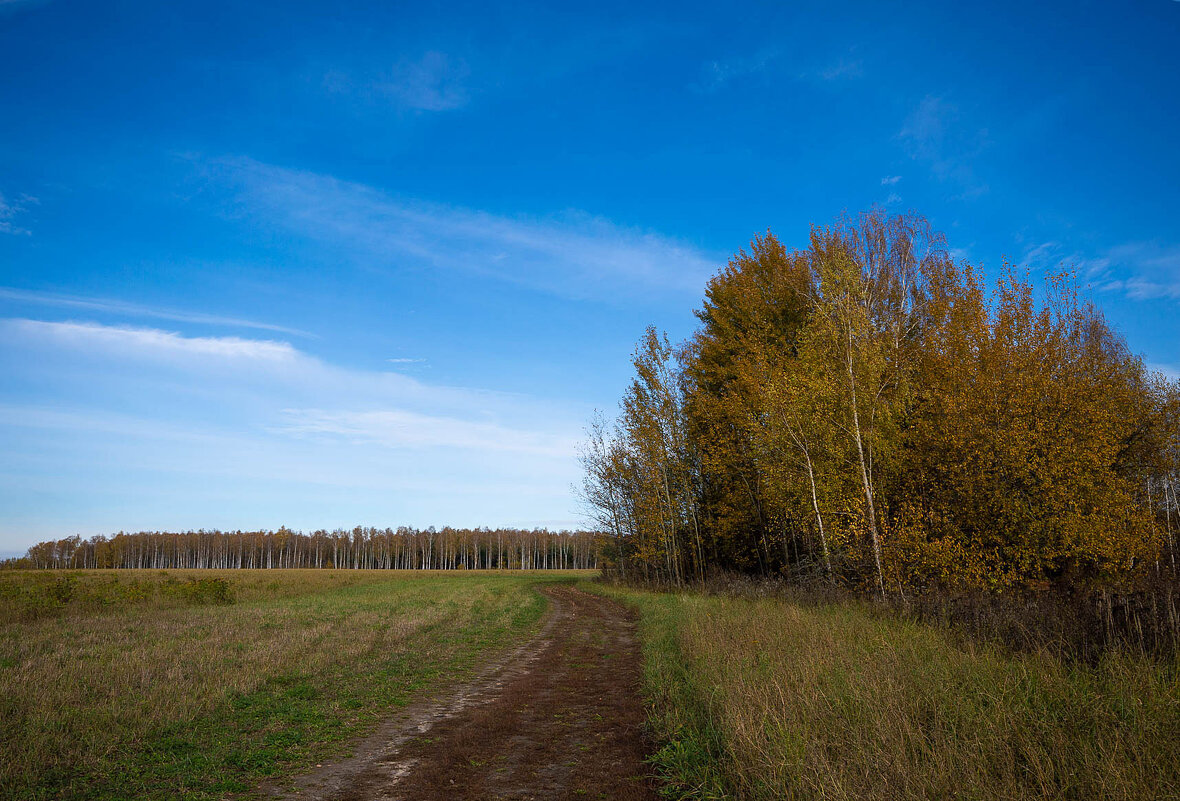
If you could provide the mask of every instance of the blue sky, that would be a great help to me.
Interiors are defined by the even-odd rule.
[[[1180,89],[1180,2],[706,4],[550,4],[69,2],[65,0],[0,0],[0,551],[16,551],[44,537],[155,528],[432,524],[577,525],[575,445],[593,408],[613,410],[629,376],[629,353],[646,323],[686,337],[706,278],[756,233],[771,228],[789,245],[804,245],[809,226],[876,204],[926,214],[958,255],[995,274],[1005,256],[1036,271],[1072,263],[1135,352],[1164,371],[1180,372]]]

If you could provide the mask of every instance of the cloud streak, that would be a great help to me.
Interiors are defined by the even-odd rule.
[[[22,195],[16,200],[8,200],[4,195],[0,193],[0,233],[16,235],[30,235],[32,231],[19,225],[14,221],[25,212],[30,205],[35,205],[39,203],[38,199],[28,195]]]
[[[403,410],[356,412],[327,411],[316,409],[287,409],[283,411],[284,421],[273,430],[300,436],[334,436],[361,443],[374,443],[385,447],[414,449],[439,448],[530,454],[559,458],[566,457],[575,452],[578,439],[551,436],[507,427],[494,423],[464,420],[416,413]]]
[[[1095,255],[1088,255],[1079,251],[1071,251],[1060,242],[1051,240],[1031,245],[1025,251],[1022,262],[1036,269],[1051,269],[1062,266],[1077,268],[1092,287],[1101,292],[1116,293],[1134,301],[1180,300],[1180,245],[1146,241],[1124,243],[1101,250]]]
[[[1108,249],[1095,258],[1081,260],[1081,265],[1086,269],[1088,277],[1103,291],[1121,292],[1132,300],[1180,299],[1180,245],[1175,244],[1167,245],[1156,242],[1129,242]]]
[[[392,97],[403,106],[412,110],[438,112],[459,109],[469,102],[470,96],[466,81],[470,75],[470,69],[464,60],[454,58],[437,51],[428,51],[419,60],[403,60],[394,69],[388,81],[380,82],[376,88]]]
[[[576,445],[589,410],[515,394],[429,384],[396,372],[337,366],[283,341],[190,335],[158,329],[0,318],[0,501],[11,513],[0,525],[0,537],[25,538],[34,531],[95,533],[123,528],[289,525],[306,528],[355,524],[358,520],[382,523],[493,525],[525,517],[566,518],[575,507],[568,488],[577,480]]]
[[[817,75],[825,81],[836,81],[844,79],[858,78],[864,75],[863,61],[859,59],[841,59],[820,70]]]
[[[457,387],[433,386],[399,373],[346,369],[330,365],[284,342],[233,337],[191,337],[159,329],[110,326],[88,322],[52,322],[22,319],[0,320],[0,341],[10,353],[24,352],[39,361],[62,357],[80,359],[98,373],[136,374],[144,395],[190,385],[211,388],[228,415],[251,415],[256,427],[293,436],[332,435],[353,442],[400,448],[444,447],[480,451],[524,453],[559,458],[573,456],[578,427],[524,396]]]
[[[957,199],[966,199],[986,193],[989,188],[975,175],[974,164],[988,145],[988,131],[984,129],[972,129],[964,123],[959,107],[939,97],[927,95],[906,119],[897,136],[913,160],[927,164],[936,179],[958,185],[961,191]]]
[[[309,172],[279,168],[247,160],[221,163],[226,179],[238,188],[240,201],[258,218],[331,245],[334,252],[379,269],[430,268],[487,276],[564,297],[616,301],[624,296],[639,297],[654,290],[696,295],[722,260],[708,255],[692,246],[650,231],[621,227],[603,218],[575,211],[552,217],[501,216],[475,210],[392,196],[373,188]]]
[[[117,353],[139,352],[171,358],[209,358],[219,360],[266,362],[290,364],[298,357],[298,353],[289,343],[266,340],[254,340],[235,337],[186,337],[177,333],[155,329],[73,322],[51,322],[23,319],[7,320],[8,327],[19,335],[59,347],[94,349]]]
[[[288,334],[303,337],[315,337],[311,333],[297,329],[239,318],[164,308],[155,308],[118,300],[22,290],[10,287],[0,287],[0,299],[26,303],[101,312],[119,315],[219,326],[247,328]]]
[[[770,68],[780,59],[782,52],[777,48],[766,48],[747,57],[743,57],[710,61],[704,65],[700,82],[690,87],[696,91],[708,94],[720,91],[734,80],[764,72]]]

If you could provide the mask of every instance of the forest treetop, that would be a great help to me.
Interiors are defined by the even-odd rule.
[[[0,562],[0,567],[45,569],[68,568],[97,569],[259,569],[282,568],[413,569],[592,569],[598,566],[598,534],[592,531],[502,528],[409,527],[383,528],[357,526],[352,529],[318,530],[306,533],[281,526],[278,530],[234,531],[204,530],[176,532],[160,531],[120,532],[110,537],[99,535],[86,539],[76,536],[41,542],[29,548],[26,557]]]

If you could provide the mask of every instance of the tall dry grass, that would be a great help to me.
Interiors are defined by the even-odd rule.
[[[985,645],[954,642],[937,628],[872,613],[853,603],[805,607],[778,600],[750,600],[608,589],[642,607],[648,690],[654,704],[654,725],[665,744],[656,761],[682,798],[819,799],[941,798],[990,799],[1155,799],[1180,797],[1180,688],[1176,664],[1113,652],[1092,667],[1043,654],[1010,655]]]
[[[78,583],[67,595],[54,588],[61,575],[5,573],[8,597],[25,597],[26,605],[7,605],[0,628],[0,736],[5,756],[0,762],[0,797],[119,797],[119,772],[151,771],[152,749],[174,750],[177,739],[198,752],[225,747],[225,760],[203,767],[188,755],[177,780],[208,788],[192,770],[228,771],[251,754],[248,744],[219,742],[218,720],[267,714],[251,697],[265,688],[286,687],[277,697],[310,700],[300,714],[315,720],[234,720],[225,732],[254,730],[265,738],[284,726],[303,732],[291,742],[296,752],[314,753],[315,746],[303,740],[359,732],[399,698],[369,699],[367,686],[413,692],[445,670],[460,671],[485,649],[499,647],[484,634],[511,640],[539,616],[542,602],[530,588],[539,576],[290,570],[269,572],[217,571],[74,574]],[[225,581],[229,591],[214,599],[184,588],[195,578]],[[168,798],[165,780],[148,776],[133,786]],[[65,597],[47,611],[36,596],[43,590]],[[201,728],[203,735],[188,737],[189,727]]]

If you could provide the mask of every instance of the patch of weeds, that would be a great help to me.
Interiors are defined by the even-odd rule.
[[[78,584],[78,575],[67,574],[67,575],[56,577],[53,583],[49,585],[47,594],[52,601],[60,605],[65,605],[73,598]]]
[[[226,579],[215,577],[187,577],[183,582],[169,576],[160,583],[162,594],[181,600],[184,604],[199,605],[226,605],[234,603],[234,597],[231,586]]]
[[[654,754],[649,758],[662,782],[660,792],[663,797],[677,801],[720,801],[731,797],[725,790],[723,780],[719,773],[717,756],[710,744],[693,732],[681,731],[678,736],[668,741]]]

